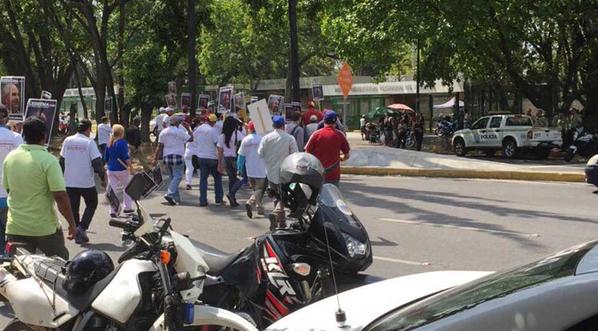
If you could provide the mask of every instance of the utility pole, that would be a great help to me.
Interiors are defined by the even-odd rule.
[[[196,49],[196,21],[195,0],[188,0],[188,47],[189,45],[188,54],[188,61],[189,65],[188,70],[188,75],[189,91],[191,95],[190,112],[191,117],[196,117],[197,99],[197,89],[196,78],[197,72]]]
[[[420,113],[420,40],[418,37],[417,41],[416,58],[416,85],[417,83],[416,90],[416,113]]]
[[[291,94],[290,92],[291,100],[292,101],[300,102],[300,82],[298,44],[297,17],[297,0],[288,0],[288,13],[290,34],[289,53],[289,68],[287,80],[290,80]],[[289,86],[288,82],[286,86]]]
[[[125,4],[126,0],[119,0],[119,58],[119,73],[118,77],[119,81],[118,86],[118,96],[117,100],[118,106],[117,108],[120,112],[120,117],[121,123],[127,128],[129,123],[129,118],[128,114],[125,114],[124,107],[125,102],[124,97],[125,92],[124,91],[124,61],[123,56],[125,45]]]

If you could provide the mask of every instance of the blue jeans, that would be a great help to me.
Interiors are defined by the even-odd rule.
[[[200,184],[200,194],[199,198],[201,206],[207,204],[207,198],[208,178],[211,174],[214,179],[215,200],[217,204],[223,201],[223,196],[222,177],[218,170],[218,161],[214,159],[199,158]]]
[[[236,192],[240,189],[243,184],[243,181],[239,180],[237,176],[236,161],[236,157],[225,157],[225,163],[227,175],[229,179],[228,186],[229,194],[232,198],[236,198]]]
[[[184,171],[184,163],[172,165],[167,163],[166,162],[166,166],[169,172],[170,178],[170,183],[169,183],[166,195],[171,198],[178,202],[182,201],[181,200],[179,192],[179,185],[182,179]]]

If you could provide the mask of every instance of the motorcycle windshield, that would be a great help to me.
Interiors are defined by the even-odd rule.
[[[352,212],[346,203],[338,187],[332,184],[324,184],[321,191],[319,198],[320,205],[321,204],[336,210],[345,215],[344,220],[351,225],[356,226],[360,226],[353,217],[353,213]]]

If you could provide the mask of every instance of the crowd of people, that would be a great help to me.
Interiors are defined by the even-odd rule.
[[[389,114],[379,119],[377,124],[366,119],[364,114],[360,121],[362,140],[366,140],[376,142],[380,135],[382,135],[386,146],[398,148],[405,148],[408,140],[411,136],[414,140],[416,150],[421,150],[424,134],[424,117],[422,113],[405,112],[398,114]],[[375,139],[372,139],[372,135],[375,135]]]
[[[67,223],[67,239],[74,239],[78,245],[90,242],[87,232],[91,225],[98,206],[98,192],[96,177],[102,189],[117,193],[124,190],[134,171],[130,156],[137,151],[141,143],[138,117],[126,129],[120,124],[111,124],[107,116],[101,119],[96,132],[97,141],[92,138],[92,122],[86,118],[77,121],[76,133],[64,139],[58,159],[47,151],[46,123],[37,117],[26,118],[20,130],[7,128],[9,111],[0,104],[0,156],[2,181],[0,187],[0,247],[4,247],[5,240],[22,245],[31,252],[39,250],[45,254],[68,258],[63,231],[54,208],[54,203]],[[274,194],[274,206],[268,217],[271,229],[286,226],[284,205],[280,199],[280,166],[284,159],[291,154],[304,151],[317,157],[324,166],[326,182],[338,185],[340,180],[340,161],[349,158],[350,147],[336,114],[333,110],[319,111],[311,101],[305,112],[296,111],[287,118],[277,115],[272,117],[273,128],[267,133],[258,133],[253,122],[244,122],[236,113],[222,114],[202,112],[192,119],[185,108],[180,114],[168,107],[161,109],[156,122],[157,141],[155,148],[153,165],[160,165],[170,175],[164,198],[169,205],[176,206],[182,199],[179,189],[182,179],[186,189],[190,191],[195,172],[199,174],[199,207],[208,206],[208,178],[213,178],[214,203],[224,206],[226,197],[231,208],[238,208],[237,192],[247,183],[252,193],[244,203],[247,216],[267,215],[263,198],[268,187]],[[133,200],[123,191],[122,209],[111,204],[107,212],[113,218],[133,213]],[[223,185],[223,175],[228,176],[228,189],[225,195]]]

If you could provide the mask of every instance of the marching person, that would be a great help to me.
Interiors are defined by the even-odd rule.
[[[317,157],[325,168],[325,179],[327,183],[330,183],[338,186],[341,174],[340,167],[340,162],[348,159],[350,150],[349,144],[344,134],[335,128],[337,116],[334,110],[326,113],[324,120],[325,127],[315,132],[306,145],[305,151]]]
[[[171,116],[169,119],[170,126],[162,131],[158,139],[158,146],[155,153],[154,160],[154,167],[161,158],[168,169],[170,177],[170,181],[167,192],[163,197],[172,207],[181,201],[179,190],[179,184],[182,178],[184,170],[184,163],[183,158],[185,151],[185,143],[192,141],[193,137],[188,125],[183,122],[183,128],[178,127],[182,120],[179,116]]]
[[[55,201],[59,211],[68,223],[68,239],[72,239],[77,231],[60,165],[57,159],[44,148],[46,127],[44,122],[36,117],[30,117],[25,120],[23,126],[23,136],[25,143],[15,150],[9,153],[3,164],[2,187],[8,191],[8,219],[6,228],[7,240],[14,243],[22,243],[28,251],[34,252],[38,249],[48,256],[59,256],[67,261],[69,254],[65,246],[62,229],[55,212],[54,205]]]
[[[185,178],[186,190],[191,190],[191,187],[193,175],[197,169],[193,161],[194,155],[197,159],[197,152],[199,148],[198,144],[198,140],[195,135],[195,131],[201,123],[200,124],[200,119],[197,117],[192,120],[191,128],[193,137],[193,141],[187,143],[185,147],[184,161],[185,165]]]
[[[263,137],[257,151],[258,155],[263,159],[266,166],[266,172],[270,187],[274,191],[278,194],[278,198],[274,201],[275,207],[272,213],[268,216],[270,221],[270,230],[280,227],[286,227],[284,204],[280,197],[281,193],[280,184],[280,167],[283,160],[289,155],[298,152],[298,149],[294,137],[284,131],[285,121],[282,116],[277,115],[273,117],[273,127],[275,130]]]
[[[418,112],[415,116],[412,126],[413,124],[412,129],[414,133],[416,142],[416,147],[418,151],[421,151],[423,141],[425,120],[424,115],[420,112]]]
[[[64,173],[64,179],[75,223],[77,226],[77,233],[75,236],[75,243],[80,244],[90,242],[86,232],[89,227],[98,204],[98,196],[94,176],[94,172],[98,174],[102,187],[106,186],[105,180],[104,167],[101,155],[95,143],[90,137],[92,122],[86,119],[82,119],[79,123],[76,134],[65,139],[60,153],[60,163]],[[79,214],[80,201],[82,197],[85,203],[85,209],[81,218]]]
[[[312,122],[311,121],[311,116],[316,116],[317,120],[317,122],[319,122],[323,119],[323,115],[321,111],[315,108],[315,104],[314,101],[309,101],[307,110],[304,113],[302,117],[303,125],[307,125]]]
[[[124,208],[123,213],[128,214],[133,213],[133,201],[127,193],[123,191],[129,181],[129,174],[132,174],[132,167],[128,149],[127,143],[124,139],[124,126],[115,123],[112,128],[112,135],[109,141],[104,157],[108,171],[108,184],[115,194],[121,189],[123,192]],[[111,205],[110,214],[111,217],[118,217],[119,210],[115,210]]]
[[[0,104],[0,164],[2,164],[9,152],[18,148],[23,142],[22,137],[18,134],[12,131],[6,126],[8,119],[8,110],[4,105]],[[0,184],[0,255],[4,255],[5,239],[5,231],[6,227],[8,210],[7,197],[7,193],[3,186]],[[0,166],[0,177],[2,174],[2,169]]]
[[[158,113],[158,114],[154,119],[155,122],[154,133],[156,137],[156,141],[159,136],[160,132],[165,128],[163,126],[164,118],[168,116],[165,113],[165,107],[160,107]]]
[[[290,122],[285,126],[285,131],[294,137],[297,144],[298,149],[299,153],[304,151],[305,139],[305,131],[301,124],[301,112],[296,111],[291,114]],[[316,115],[311,115],[314,116]]]
[[[141,133],[139,128],[140,122],[140,117],[135,117],[132,122],[132,123],[126,130],[125,135],[125,139],[131,148],[131,154],[138,151],[141,144]]]
[[[242,185],[242,181],[238,179],[237,174],[236,161],[237,163],[237,146],[245,136],[239,129],[239,120],[231,116],[227,116],[223,124],[222,134],[220,134],[217,142],[218,158],[218,168],[220,173],[226,171],[228,178],[228,192],[226,196],[229,201],[230,207],[233,208],[238,206],[236,199],[236,193]]]
[[[318,120],[316,115],[312,115],[310,118],[310,123],[305,127],[306,139],[309,140],[309,139],[314,132],[318,130]]]
[[[112,131],[109,121],[109,119],[106,115],[101,118],[101,124],[98,125],[97,130],[98,145],[101,155],[103,155],[106,147],[111,135]]]
[[[253,208],[256,207],[258,215],[264,215],[264,210],[262,201],[266,185],[266,167],[262,158],[260,158],[257,152],[259,146],[262,139],[262,136],[256,133],[254,124],[251,120],[247,125],[248,135],[242,141],[238,152],[237,169],[240,173],[244,168],[248,177],[249,183],[253,191],[253,193],[245,204],[246,211],[249,218],[253,218]]]
[[[222,176],[218,170],[218,158],[217,145],[220,132],[215,126],[218,119],[215,114],[209,114],[206,122],[194,130],[194,140],[197,139],[197,153],[200,176],[200,193],[199,197],[200,203],[200,207],[204,207],[208,206],[207,198],[208,178],[211,174],[214,180],[215,203],[220,205],[224,203],[223,198]]]

